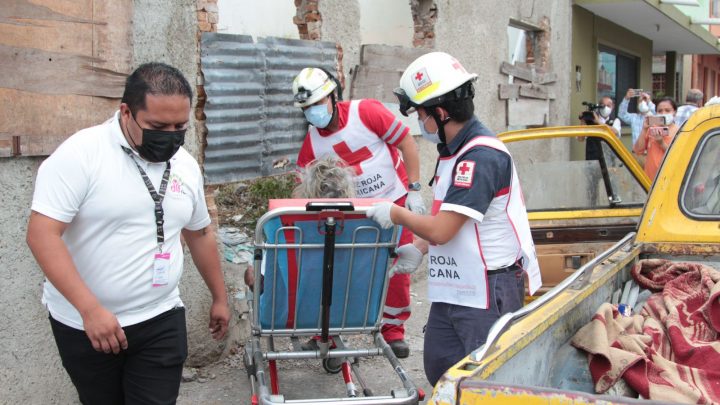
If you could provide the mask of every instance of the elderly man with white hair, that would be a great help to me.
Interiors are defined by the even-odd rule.
[[[703,95],[702,91],[698,89],[689,89],[686,98],[686,103],[678,107],[675,117],[675,122],[678,127],[683,125],[692,114],[702,105]]]

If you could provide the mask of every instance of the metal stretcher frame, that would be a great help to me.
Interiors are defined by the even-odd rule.
[[[321,200],[270,200],[270,210],[258,220],[255,235],[255,274],[256,286],[251,305],[251,324],[252,336],[246,350],[245,361],[252,388],[252,404],[359,404],[364,405],[387,404],[417,404],[425,395],[416,387],[380,333],[383,309],[389,283],[388,270],[393,260],[399,234],[399,226],[386,231],[366,218],[366,211],[376,200],[365,199]],[[289,359],[322,359],[324,368],[329,371],[328,364],[340,364],[336,372],[342,371],[346,386],[347,398],[299,399],[287,400],[280,393],[276,361]],[[366,386],[356,366],[359,357],[385,356],[403,385],[386,396],[374,396]],[[322,284],[317,286],[319,314],[308,326],[307,314],[300,314],[301,280],[304,271],[322,272]],[[283,306],[280,287],[283,260],[295,260],[295,284],[289,283],[284,287],[296,302],[281,309],[289,320],[278,319],[278,306]],[[373,347],[348,348],[342,335],[363,335],[372,335]],[[358,292],[358,278],[369,271],[365,303],[357,306],[358,297],[354,296],[354,305],[350,301],[350,291]],[[349,257],[346,279],[333,284],[337,256]],[[297,337],[320,336],[317,351],[303,351],[298,346]],[[287,351],[276,351],[274,338],[290,338],[294,349]],[[333,287],[343,282],[344,292],[342,302],[333,302]],[[322,269],[315,269],[309,258],[317,259],[322,254]],[[371,268],[355,268],[357,259],[366,263],[370,257]],[[359,392],[355,387],[351,372],[355,374],[363,389]],[[270,386],[264,367],[264,361],[268,361]],[[342,311],[331,316],[331,309],[342,306]],[[343,241],[336,241],[336,236],[345,233]],[[266,350],[261,343],[261,338],[267,338]],[[358,325],[357,310],[363,311]],[[303,326],[298,316],[306,317]],[[282,235],[292,235],[289,242]],[[362,275],[353,279],[353,273]],[[311,264],[303,266],[304,260]]]

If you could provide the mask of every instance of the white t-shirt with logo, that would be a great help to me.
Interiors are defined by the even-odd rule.
[[[62,237],[82,279],[105,308],[114,313],[122,326],[137,324],[182,304],[177,286],[183,269],[183,254],[180,238],[182,229],[198,230],[210,225],[210,220],[204,195],[202,174],[196,160],[182,147],[170,161],[171,171],[163,204],[164,214],[164,252],[170,252],[167,285],[153,286],[153,265],[158,248],[153,200],[133,160],[121,147],[130,147],[121,131],[117,112],[114,117],[100,125],[82,130],[67,139],[39,168],[31,210],[68,224]],[[82,320],[78,312],[47,279],[44,284],[42,300],[55,320],[77,329],[83,329]],[[156,191],[160,189],[161,178],[166,167],[165,163],[148,163],[135,154],[134,159],[147,173]]]

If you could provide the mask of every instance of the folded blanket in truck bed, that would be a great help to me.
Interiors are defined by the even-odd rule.
[[[632,275],[640,286],[657,292],[650,297],[639,314],[628,316],[621,315],[613,305],[606,303],[600,307],[591,321],[577,332],[571,343],[576,347],[589,353],[590,371],[598,393],[605,393],[621,377],[643,397],[655,400],[689,403],[720,403],[720,271],[697,263],[675,263],[667,260],[650,259],[640,261],[632,268]]]

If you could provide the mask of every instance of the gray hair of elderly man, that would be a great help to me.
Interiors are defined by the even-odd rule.
[[[686,95],[686,102],[695,104],[699,105],[703,98],[703,93],[701,90],[697,89],[689,89]]]
[[[348,166],[346,162],[336,157],[327,155],[314,160],[298,173],[299,183],[294,190],[292,194],[294,198],[355,198],[354,173],[352,168]]]

